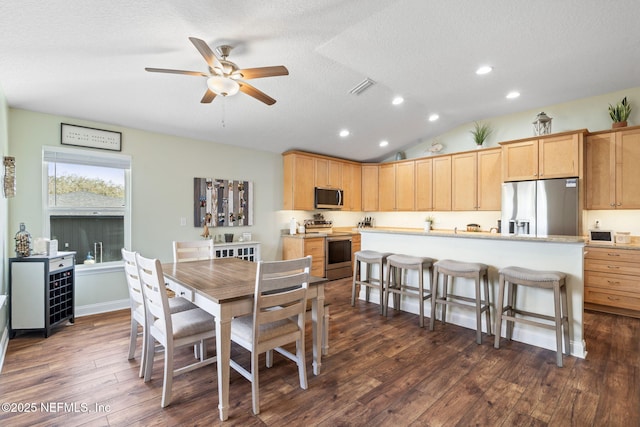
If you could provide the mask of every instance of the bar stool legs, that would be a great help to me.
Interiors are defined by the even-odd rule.
[[[396,254],[388,256],[387,260],[385,300],[384,305],[384,315],[388,315],[388,307],[389,295],[393,293],[394,299],[394,308],[400,310],[401,295],[413,297],[417,297],[419,302],[419,326],[424,328],[424,301],[432,297],[433,284],[426,291],[424,287],[424,271],[428,270],[430,279],[434,260],[430,258]],[[408,284],[406,280],[406,272],[409,270],[416,270],[418,274],[418,282],[417,286]]]
[[[482,344],[482,332],[481,321],[482,313],[486,312],[486,326],[487,334],[491,336],[490,298],[488,280],[488,266],[480,263],[474,263],[451,260],[440,260],[434,264],[433,293],[431,304],[432,309],[432,313],[430,321],[430,330],[434,330],[437,305],[442,305],[441,321],[444,325],[446,322],[446,309],[447,305],[462,307],[475,308],[476,320],[476,343]],[[475,285],[475,298],[451,294],[448,293],[448,289],[453,283],[453,277],[474,279]],[[439,274],[443,274],[443,292],[441,297],[438,297]],[[482,299],[481,288],[481,282],[483,282],[484,294],[484,299]]]
[[[384,285],[384,266],[390,253],[367,250],[357,251],[354,255],[354,266],[352,286],[351,306],[355,306],[356,297],[357,291],[360,286],[365,286],[365,297],[367,302],[369,302],[370,292],[371,288],[375,288],[379,290],[380,314],[384,314],[383,305],[383,300],[385,292]],[[378,265],[379,276],[376,278],[372,277],[372,270],[373,265]],[[362,264],[365,263],[365,279],[362,279]]]
[[[566,275],[560,272],[531,270],[519,267],[505,267],[499,271],[498,311],[495,328],[497,332],[495,336],[494,347],[499,348],[502,320],[506,320],[506,338],[511,340],[515,322],[551,329],[555,329],[556,337],[556,363],[558,367],[563,367],[562,344],[564,331],[564,342],[565,354],[570,355],[570,339],[568,319],[568,307],[566,287]],[[554,303],[554,315],[550,316],[521,310],[516,307],[516,295],[517,285],[549,289],[553,291]],[[505,286],[507,290],[507,306],[503,305]],[[529,318],[542,319],[553,323],[547,323],[531,320]],[[516,315],[526,316],[528,318],[516,317]]]

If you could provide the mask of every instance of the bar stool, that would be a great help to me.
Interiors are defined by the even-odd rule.
[[[556,362],[558,367],[563,367],[562,346],[562,330],[564,325],[564,336],[565,354],[569,355],[570,340],[568,319],[567,294],[565,280],[567,275],[561,272],[533,270],[519,267],[509,266],[499,270],[498,316],[496,318],[496,331],[494,347],[499,348],[502,323],[503,319],[507,321],[506,338],[511,339],[515,322],[527,324],[555,330],[556,334]],[[516,308],[516,285],[553,290],[554,304],[554,315],[552,316],[529,312]],[[551,321],[553,324],[536,321],[516,316],[516,314]],[[505,284],[507,284],[507,305],[503,306]]]
[[[356,294],[356,288],[362,286],[366,286],[366,301],[369,302],[370,292],[371,288],[379,289],[380,314],[383,314],[384,280],[384,276],[383,272],[387,257],[392,253],[383,252],[379,252],[371,250],[362,250],[355,253],[354,264],[354,268],[352,288],[351,306],[355,306]],[[379,274],[378,278],[372,277],[372,265],[378,265],[379,270]],[[365,280],[362,279],[362,264],[365,263]]]
[[[431,258],[397,254],[387,256],[386,287],[384,309],[384,315],[388,315],[388,302],[390,293],[394,295],[394,308],[399,310],[401,295],[417,297],[419,301],[419,326],[424,328],[424,301],[432,296],[432,286],[427,290],[424,289],[424,272],[426,268],[429,272],[429,277],[431,277],[433,263],[435,260]],[[406,279],[407,270],[416,270],[418,273],[418,285],[413,285],[407,284]]]
[[[487,334],[491,336],[490,300],[488,282],[488,266],[484,264],[480,263],[465,262],[445,259],[439,261],[434,264],[434,295],[431,302],[432,308],[432,314],[430,324],[430,330],[434,329],[436,306],[438,304],[442,305],[442,309],[441,320],[444,325],[446,322],[446,307],[449,305],[470,308],[475,308],[476,316],[476,343],[482,344],[482,337],[481,316],[482,312],[486,312],[486,324]],[[475,297],[468,297],[448,293],[448,286],[453,284],[453,278],[465,278],[474,279],[475,283]],[[439,274],[443,274],[443,293],[441,297],[438,297]],[[481,297],[481,288],[480,283],[482,279],[484,286],[484,301]]]

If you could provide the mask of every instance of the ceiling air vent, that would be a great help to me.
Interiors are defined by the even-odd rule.
[[[355,95],[359,95],[363,92],[370,87],[376,83],[372,80],[368,78],[367,78],[361,82],[354,87],[349,91],[350,94]]]

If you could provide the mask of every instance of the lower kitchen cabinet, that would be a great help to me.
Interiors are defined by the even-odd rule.
[[[299,258],[311,255],[312,259],[311,275],[319,277],[325,277],[325,237],[307,237],[285,236],[283,238],[283,260]]]
[[[596,247],[586,247],[584,265],[584,304],[587,309],[625,315],[640,318],[640,250]]]

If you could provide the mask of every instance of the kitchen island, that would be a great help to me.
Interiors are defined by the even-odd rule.
[[[395,228],[364,228],[359,230],[362,237],[361,245],[363,250],[372,250],[426,257],[484,263],[489,266],[490,293],[492,309],[492,322],[495,322],[498,285],[498,269],[511,265],[540,270],[557,270],[567,274],[568,311],[571,341],[570,346],[572,356],[586,357],[586,344],[583,337],[583,312],[584,298],[583,253],[586,239],[579,237],[564,236],[534,237],[508,236],[495,233],[472,232],[448,230],[425,232],[419,229]],[[519,305],[525,310],[552,315],[553,297],[548,291],[520,286],[517,295]],[[556,348],[554,331],[527,325],[515,324],[513,340],[553,350]],[[454,307],[447,309],[447,321],[465,327],[476,329],[474,310]],[[402,310],[418,314],[418,302],[415,297],[401,302]],[[466,289],[473,289],[471,282],[459,281],[454,292],[461,295],[472,296]],[[432,316],[428,300],[425,304],[425,316]],[[416,272],[410,272],[409,280],[417,281]],[[372,300],[379,296],[372,291]],[[506,326],[503,321],[503,337]],[[363,290],[359,298],[364,299]],[[442,327],[438,321],[435,327]]]

